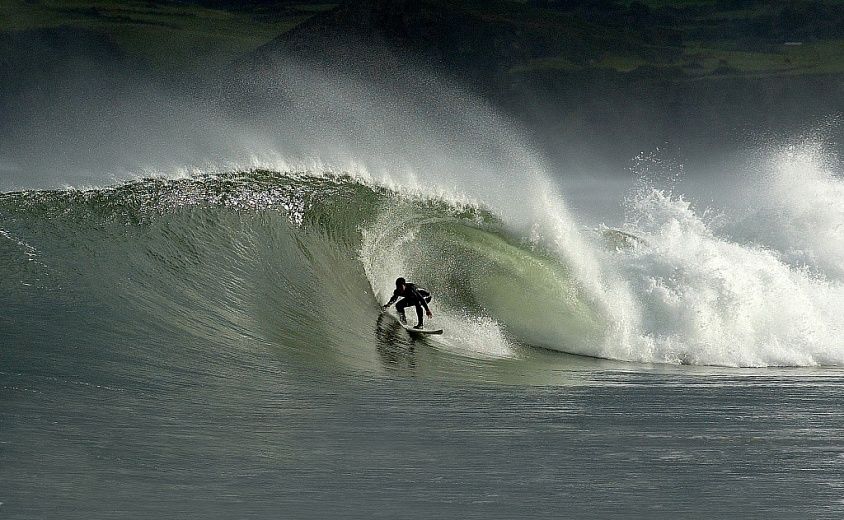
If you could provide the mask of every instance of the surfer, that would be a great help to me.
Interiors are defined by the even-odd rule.
[[[407,323],[404,309],[410,306],[415,306],[418,319],[418,323],[413,328],[418,329],[423,329],[423,306],[428,317],[431,318],[432,314],[427,304],[430,302],[432,297],[429,292],[424,289],[417,287],[414,283],[409,283],[402,277],[396,278],[396,288],[391,298],[382,308],[385,310],[391,305],[400,297],[403,297],[396,305],[396,309],[399,315],[400,320],[403,324]]]

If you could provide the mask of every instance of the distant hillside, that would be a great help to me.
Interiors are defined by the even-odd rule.
[[[336,3],[298,1],[294,2],[166,1],[125,0],[47,0],[36,2],[25,0],[4,0],[0,5],[0,67],[12,68],[28,61],[27,67],[42,69],[58,66],[70,60],[102,59],[101,46],[113,47],[133,66],[167,74],[194,73],[221,67],[256,48],[319,12],[334,7]]]
[[[570,159],[571,153],[606,157],[613,168],[641,150],[672,142],[691,155],[707,153],[712,146],[735,146],[753,133],[793,133],[844,109],[844,2],[757,2],[753,1],[623,2],[390,0],[349,2],[312,17],[253,53],[253,66],[291,55],[372,78],[410,56],[469,86],[522,121],[561,163]]]
[[[323,51],[326,41],[387,45],[414,52],[458,70],[484,71],[487,76],[528,74],[538,70],[579,71],[590,69],[646,73],[679,79],[713,76],[769,76],[844,72],[844,2],[790,1],[759,2],[747,0],[678,2],[534,1],[365,0],[345,3],[308,20],[261,49],[265,54],[278,47],[313,54]]]

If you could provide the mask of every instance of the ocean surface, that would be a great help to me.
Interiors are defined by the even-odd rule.
[[[840,518],[844,512],[844,191],[837,167],[791,150],[773,161],[743,213],[703,211],[677,194],[639,182],[626,198],[625,219],[616,227],[585,227],[546,189],[537,198],[504,186],[498,199],[446,190],[432,193],[351,173],[254,169],[171,178],[149,178],[89,189],[19,190],[0,194],[0,517],[10,518]],[[400,275],[434,292],[432,325],[446,329],[441,337],[413,338],[400,327],[393,314],[379,312]]]

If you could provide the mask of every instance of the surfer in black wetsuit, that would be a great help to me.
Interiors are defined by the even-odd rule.
[[[418,323],[414,328],[419,329],[423,328],[423,306],[428,317],[431,318],[432,314],[427,304],[430,302],[432,297],[429,292],[416,286],[415,284],[406,282],[404,278],[401,277],[396,279],[396,288],[391,299],[382,308],[386,310],[391,305],[400,297],[403,297],[396,305],[396,309],[403,324],[406,324],[405,308],[411,306],[415,306],[418,319]]]

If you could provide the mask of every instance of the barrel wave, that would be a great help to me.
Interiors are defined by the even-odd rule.
[[[386,356],[404,352],[413,342],[394,319],[379,312],[396,275],[403,274],[433,289],[437,324],[449,333],[428,348],[440,372],[466,360],[480,362],[518,358],[526,345],[564,349],[600,333],[602,319],[578,293],[578,288],[563,263],[509,234],[500,219],[480,207],[403,194],[343,176],[264,172],[258,171],[179,180],[144,180],[111,188],[82,191],[33,191],[5,194],[0,201],[3,234],[0,243],[4,272],[3,291],[10,306],[9,321],[13,351],[64,372],[81,359],[105,361],[118,373],[136,366],[140,357],[153,369],[170,357],[197,356],[204,364],[236,359],[240,365],[263,348],[307,363],[378,370]],[[33,356],[33,349],[62,343],[57,355]]]
[[[483,373],[482,366],[504,372],[534,370],[538,363],[593,358],[652,363],[739,366],[839,365],[843,351],[835,338],[843,299],[840,282],[792,263],[769,245],[741,244],[697,215],[684,198],[642,187],[629,202],[632,217],[623,229],[584,230],[580,235],[580,251],[554,233],[553,222],[523,230],[486,206],[381,185],[348,175],[253,170],[172,180],[146,179],[101,189],[15,192],[0,196],[0,257],[10,355],[67,374],[105,366],[106,380],[167,366],[201,367],[235,361],[241,366],[261,362],[266,353],[309,366],[371,370],[408,370],[441,376]],[[433,290],[436,325],[447,330],[442,337],[417,340],[407,335],[392,316],[379,312],[397,276],[404,276]],[[44,345],[60,345],[38,356]]]

